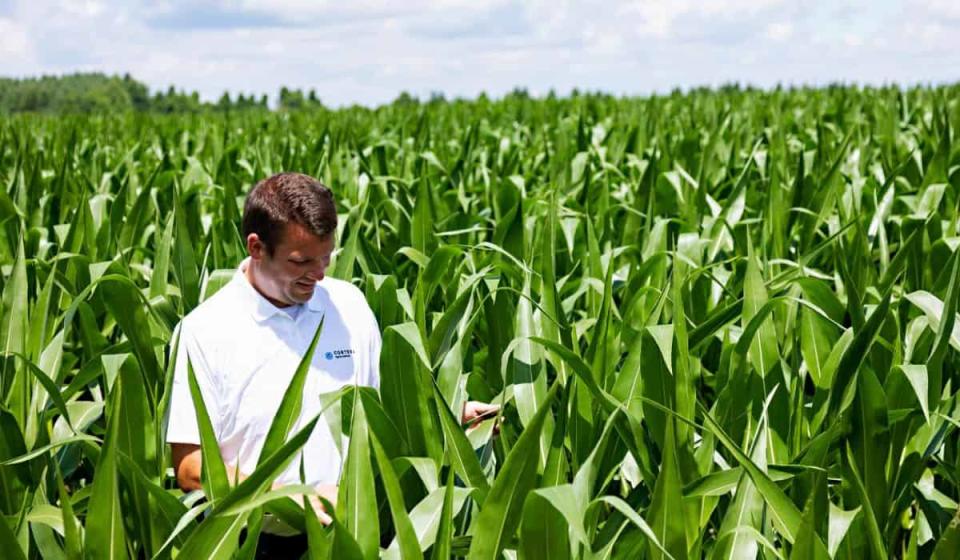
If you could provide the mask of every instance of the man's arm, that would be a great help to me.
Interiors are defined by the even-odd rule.
[[[463,411],[461,415],[461,423],[469,425],[491,417],[495,415],[499,412],[500,406],[496,404],[486,403],[478,401],[468,401],[464,403]]]
[[[202,455],[200,446],[196,444],[178,443],[171,443],[173,467],[178,485],[185,492],[202,489],[201,478],[201,463]]]
[[[183,443],[171,443],[173,465],[178,485],[185,492],[202,489],[201,475],[202,471],[202,453],[200,445]],[[322,484],[315,487],[319,496],[315,495],[306,496],[310,501],[322,524],[327,525],[332,521],[319,497],[327,499],[331,504],[336,505],[337,500],[338,486]],[[248,475],[239,470],[239,466],[233,465],[227,465],[228,477],[237,484],[246,479]],[[284,484],[275,482],[272,486],[273,489],[281,488]]]
[[[173,465],[179,487],[185,492],[202,489],[202,453],[201,448],[198,444],[178,443],[171,443]],[[248,475],[239,470],[237,465],[227,465],[228,479],[238,484],[246,479]],[[274,484],[275,488],[281,485]]]

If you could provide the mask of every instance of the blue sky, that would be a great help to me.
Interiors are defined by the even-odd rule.
[[[425,98],[432,92],[471,98],[483,91],[494,97],[521,86],[535,94],[566,93],[575,88],[623,94],[641,94],[737,81],[762,86],[843,82],[864,84],[960,82],[960,0],[871,1],[692,0],[602,1],[419,0],[389,1],[234,0],[230,1],[0,0],[0,75],[21,76],[81,71],[128,72],[157,90],[171,85],[200,92],[203,99],[214,100],[224,91],[276,95],[280,86],[314,88],[327,105],[383,103],[406,91]]]

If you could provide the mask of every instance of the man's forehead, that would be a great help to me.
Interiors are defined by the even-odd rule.
[[[332,234],[321,237],[316,235],[302,225],[294,222],[290,222],[285,225],[283,235],[281,240],[279,246],[291,251],[303,251],[307,250],[316,251],[332,250],[335,243],[334,237]]]

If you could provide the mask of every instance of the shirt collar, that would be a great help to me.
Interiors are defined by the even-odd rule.
[[[245,271],[250,262],[250,257],[246,257],[239,265],[233,277],[233,282],[238,285],[238,290],[244,303],[249,309],[254,319],[259,322],[265,321],[278,314],[285,315],[282,309],[277,307],[258,292],[250,283],[246,276]],[[313,312],[320,312],[324,309],[323,300],[323,291],[319,284],[315,287],[313,296],[304,305],[304,309]]]

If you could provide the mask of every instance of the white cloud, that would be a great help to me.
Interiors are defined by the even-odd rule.
[[[908,6],[893,0],[845,0],[810,2],[800,6],[781,0],[610,0],[605,2],[564,0],[432,0],[335,2],[331,0],[172,0],[132,3],[116,0],[82,0],[60,3],[16,0],[0,18],[0,74],[37,74],[83,69],[132,74],[158,90],[173,84],[214,100],[224,91],[275,95],[280,86],[315,88],[327,104],[383,103],[405,90],[421,96],[442,90],[448,97],[477,95],[481,90],[497,96],[519,86],[542,93],[552,88],[563,94],[573,88],[637,94],[735,81],[766,86],[778,83],[825,83],[838,80],[862,82],[956,80],[960,75],[954,54],[960,46],[960,4],[945,0],[920,0]]]
[[[776,41],[783,41],[789,39],[793,34],[793,25],[789,22],[772,22],[766,26],[764,34],[767,38]]]
[[[622,13],[639,15],[639,28],[642,32],[661,38],[670,36],[683,24],[683,20],[693,16],[704,18],[733,19],[753,16],[782,4],[784,0],[709,0],[705,1],[685,0],[650,0],[624,3]]]
[[[954,0],[916,0],[913,6],[913,8],[926,11],[933,15],[944,18],[960,19],[960,4]]]
[[[852,47],[857,47],[862,46],[864,42],[863,38],[859,35],[855,33],[848,33],[843,36],[843,42],[845,46]]]
[[[66,0],[61,3],[62,10],[70,14],[85,17],[94,17],[103,13],[105,7],[103,2],[96,0]]]
[[[11,19],[4,18],[0,18],[0,58],[7,59],[8,56],[12,59],[20,59],[22,63],[27,58],[32,56],[32,51],[26,28]]]

